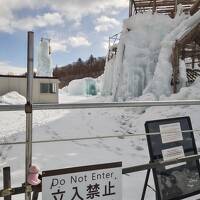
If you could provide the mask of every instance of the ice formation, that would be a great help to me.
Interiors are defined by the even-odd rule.
[[[103,89],[102,92],[103,95],[112,95],[114,101],[129,100],[143,95],[150,96],[154,99],[158,99],[162,95],[168,96],[172,93],[170,84],[172,72],[172,68],[170,60],[173,46],[176,40],[182,37],[197,23],[199,23],[200,15],[200,11],[190,18],[184,14],[181,14],[181,6],[179,6],[179,11],[174,20],[169,17],[161,14],[156,14],[152,15],[151,13],[142,14],[138,14],[124,21],[123,29],[118,46],[117,55],[106,63],[105,69]],[[186,79],[185,68],[183,62],[180,67],[180,73],[181,87],[185,86]]]
[[[153,93],[159,100],[159,96],[164,95],[168,96],[172,93],[172,89],[170,84],[172,71],[172,66],[170,60],[172,52],[172,49],[174,45],[176,40],[183,38],[189,31],[199,23],[200,19],[200,11],[193,16],[191,17],[184,18],[184,20],[177,20],[181,23],[176,23],[176,17],[174,24],[176,24],[175,28],[168,34],[166,36],[161,43],[161,48],[155,70],[153,78],[151,82],[148,86],[143,93],[147,93],[149,92]],[[183,71],[185,67],[181,61],[180,69],[181,73],[180,74],[180,78],[183,82],[184,80],[182,79],[186,79],[186,75]]]
[[[69,85],[66,89],[67,93],[69,93],[69,95],[76,95],[74,96],[81,95],[86,95],[84,96],[91,95],[97,95],[97,93],[98,93],[100,89],[98,88],[100,87],[99,84],[99,79],[88,78],[84,78],[84,79],[75,80],[71,81]]]
[[[52,72],[51,65],[51,58],[50,47],[50,43],[49,39],[42,38],[39,46],[38,55],[38,63],[37,74],[41,76],[51,76]]]

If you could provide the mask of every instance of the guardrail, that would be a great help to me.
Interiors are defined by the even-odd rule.
[[[174,100],[172,101],[140,101],[121,103],[114,103],[116,102],[110,103],[78,103],[58,104],[33,104],[32,106],[32,110],[46,110],[65,109],[88,109],[99,108],[97,109],[106,108],[123,108],[127,107],[128,108],[133,107],[131,108],[138,107],[142,107],[161,106],[170,106],[195,105],[200,105],[200,100]],[[0,111],[24,111],[26,106],[24,105],[0,105]]]

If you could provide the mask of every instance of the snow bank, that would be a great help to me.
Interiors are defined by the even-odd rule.
[[[169,97],[163,96],[160,97],[160,100],[195,100],[193,99],[198,100],[200,100],[200,77],[198,77],[194,83],[189,87],[182,87],[179,92],[180,93],[173,94],[170,96]]]
[[[0,103],[5,104],[25,104],[26,102],[26,98],[18,93],[14,91],[13,91],[11,92],[10,92],[2,96],[0,96]]]

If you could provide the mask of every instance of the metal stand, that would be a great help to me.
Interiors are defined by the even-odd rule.
[[[147,187],[151,188],[155,193],[156,195],[156,200],[159,200],[158,195],[156,190],[149,185],[148,186],[148,182],[150,174],[151,169],[148,169],[147,172],[144,184],[142,195],[141,200],[144,200],[146,192]]]

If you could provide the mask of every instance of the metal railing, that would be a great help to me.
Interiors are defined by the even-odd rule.
[[[32,104],[32,110],[46,110],[65,109],[91,109],[96,108],[100,109],[105,108],[126,108],[143,107],[162,106],[181,106],[186,105],[184,106],[195,105],[200,105],[200,100],[174,100],[172,101],[137,101],[133,102],[117,103],[116,102],[110,103],[77,103],[57,104]],[[0,111],[24,111],[25,109],[25,105],[0,105]]]
[[[121,108],[130,108],[141,107],[162,106],[181,106],[185,105],[189,106],[194,105],[200,105],[200,101],[198,100],[177,100],[173,101],[141,101],[122,103],[80,103],[58,104],[33,104],[32,107],[33,110],[38,110],[71,109],[90,109]],[[117,135],[97,136],[92,137],[72,138],[67,138],[48,140],[42,140],[32,141],[32,143],[39,143],[60,142],[72,141],[83,140],[91,140],[98,139],[115,138],[136,137],[138,137],[150,135],[160,134],[160,132],[157,132],[153,133],[139,133],[121,134]],[[25,110],[26,105],[0,105],[0,111],[21,111]],[[15,145],[25,144],[29,143],[27,141],[11,142],[4,141],[0,141],[0,145]],[[200,132],[200,130],[198,129],[195,129],[191,130],[186,130],[181,133],[185,133],[193,131],[194,132]],[[178,159],[174,162],[183,162]],[[162,162],[163,165],[165,165],[165,162]],[[195,155],[193,159],[196,159]],[[169,162],[166,162],[166,166],[167,164]]]
[[[128,134],[109,135],[103,136],[84,137],[68,138],[53,139],[47,140],[38,140],[32,141],[32,144],[48,143],[57,142],[65,142],[74,141],[87,140],[104,139],[117,138],[122,139],[130,137],[141,137],[145,136],[159,135],[161,134],[160,132],[142,133],[128,132]],[[0,140],[0,146],[11,145],[20,145],[28,143],[25,141],[17,141],[13,142],[11,141],[9,142],[5,137]],[[200,129],[193,129],[191,130],[187,130],[181,131],[182,134],[187,133],[193,132],[194,133],[197,135],[198,133],[200,136]],[[162,135],[172,133],[174,132],[165,132],[164,134],[163,132]]]

